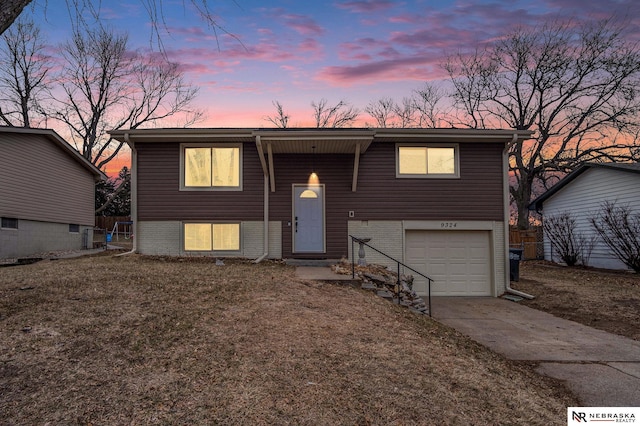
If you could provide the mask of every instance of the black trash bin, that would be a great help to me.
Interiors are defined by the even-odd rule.
[[[509,248],[510,272],[510,281],[519,281],[519,263],[522,258],[523,249],[513,248]]]

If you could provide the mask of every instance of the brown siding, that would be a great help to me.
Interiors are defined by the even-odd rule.
[[[276,193],[270,193],[270,220],[282,222],[283,257],[292,256],[292,236],[290,223],[292,219],[292,184],[305,184],[313,167],[325,189],[327,257],[336,258],[348,255],[347,227],[349,211],[355,211],[355,220],[503,220],[502,175],[502,144],[460,144],[460,179],[395,179],[395,145],[391,143],[375,143],[361,156],[357,192],[351,192],[354,155],[322,155],[284,154],[274,155]],[[263,175],[255,144],[245,144],[243,148],[243,192],[199,192],[179,191],[180,152],[179,143],[146,143],[138,145],[138,220],[263,220]]]
[[[39,221],[77,224],[94,226],[94,201],[95,187],[93,175],[70,156],[46,137],[38,135],[3,133],[0,137],[0,216]]]
[[[308,155],[275,155],[276,193],[271,195],[271,220],[283,220],[283,257],[292,256],[292,239],[290,223],[292,213],[291,200],[292,184],[305,183],[311,171],[312,163],[325,189],[327,257],[338,258],[347,254],[348,242],[346,237],[349,211],[355,211],[355,220],[503,220],[502,175],[502,144],[460,144],[460,179],[395,179],[395,145],[391,143],[374,143],[361,158],[360,162],[357,192],[351,190],[354,155],[316,155],[316,159]]]
[[[243,144],[243,191],[180,191],[180,143],[145,143],[136,145],[138,156],[137,172],[138,184],[138,220],[263,220],[263,174],[255,145]]]

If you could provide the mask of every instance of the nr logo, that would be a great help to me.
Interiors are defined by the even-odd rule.
[[[580,422],[587,422],[586,415],[586,413],[582,412],[578,412],[572,411],[572,417],[573,421]]]

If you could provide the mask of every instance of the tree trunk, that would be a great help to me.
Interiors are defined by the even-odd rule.
[[[518,215],[516,225],[518,229],[523,230],[529,229],[530,225],[529,221],[530,213],[528,206],[531,200],[531,198],[533,183],[526,179],[521,179],[517,187],[511,187],[511,194],[516,205]]]
[[[3,0],[0,4],[0,34],[4,33],[4,32],[15,20],[22,12],[23,10],[32,0]]]

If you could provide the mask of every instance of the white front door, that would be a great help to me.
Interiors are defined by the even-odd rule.
[[[294,185],[293,190],[293,222],[294,226],[293,251],[296,253],[321,253],[325,252],[324,236],[324,185]]]

